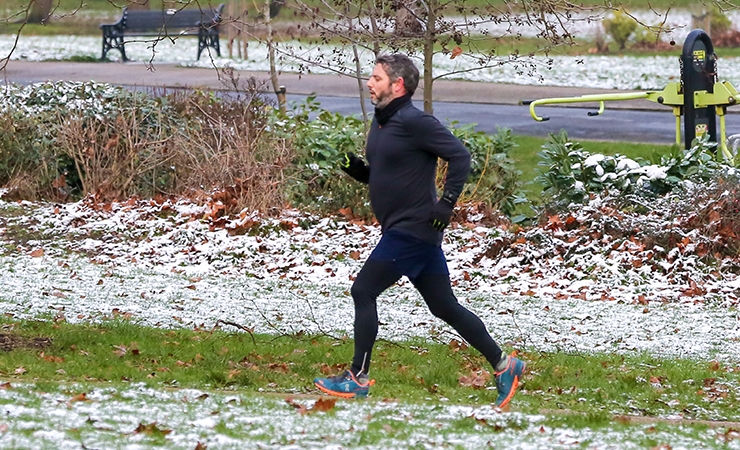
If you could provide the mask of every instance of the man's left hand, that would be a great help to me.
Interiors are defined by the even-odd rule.
[[[436,230],[441,232],[449,225],[454,209],[454,203],[451,202],[443,196],[433,207],[430,219],[430,223]]]

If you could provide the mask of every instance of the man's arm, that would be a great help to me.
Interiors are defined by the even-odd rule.
[[[460,140],[456,137],[433,116],[426,114],[420,117],[416,127],[418,134],[426,149],[448,163],[447,174],[442,196],[434,206],[430,218],[430,222],[438,231],[442,231],[449,223],[453,213],[454,206],[462,192],[470,172],[471,162],[471,157],[470,153]]]
[[[455,203],[462,192],[470,172],[471,162],[471,154],[460,140],[456,137],[433,116],[424,114],[415,125],[417,134],[425,149],[448,162],[447,174],[445,182],[443,198],[447,198]]]

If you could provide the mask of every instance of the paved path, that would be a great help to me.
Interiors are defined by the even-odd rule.
[[[523,101],[549,97],[568,97],[617,91],[588,88],[531,86],[478,82],[437,80],[434,89],[435,115],[442,120],[453,120],[463,123],[477,123],[476,129],[491,133],[502,127],[510,128],[515,134],[542,136],[565,129],[573,139],[615,140],[633,142],[650,142],[670,144],[675,140],[675,120],[668,107],[645,100],[618,101],[608,102],[605,115],[589,119],[585,113],[598,107],[597,103],[582,103],[538,108],[538,114],[553,117],[550,122],[535,122],[529,115],[528,107],[520,106]],[[10,61],[4,70],[0,71],[0,81],[28,84],[33,82],[65,80],[72,81],[95,81],[134,87],[230,89],[233,85],[226,71],[209,68],[187,68],[172,64],[157,64],[150,66],[141,62],[105,62],[95,63]],[[315,94],[325,109],[346,114],[358,114],[360,110],[357,79],[338,75],[301,75],[285,73],[280,75],[280,84],[286,86],[289,101],[299,100],[307,95]],[[238,71],[234,74],[243,82],[252,76],[264,84],[266,92],[272,91],[267,72]],[[728,135],[740,131],[740,114],[727,114]],[[421,105],[422,96],[420,88],[414,97],[417,105]],[[731,113],[740,111],[727,110]]]
[[[140,62],[129,63],[111,62],[91,63],[10,61],[0,75],[4,81],[26,84],[31,82],[64,80],[73,81],[94,81],[133,86],[170,87],[195,87],[215,89],[229,89],[229,80],[225,72],[214,69],[181,67],[173,64],[156,64],[152,67]],[[434,101],[469,103],[519,105],[522,101],[548,97],[567,97],[616,91],[587,88],[531,86],[462,81],[438,80],[434,86]],[[358,97],[358,84],[356,80],[347,76],[331,75],[301,75],[285,73],[280,75],[280,84],[285,86],[288,93],[305,95],[312,94],[342,97]],[[645,100],[609,102],[608,109],[632,109],[665,110],[664,107]],[[254,76],[259,81],[268,81],[268,73],[239,71],[237,74],[242,81]],[[421,101],[421,88],[413,99]],[[593,106],[593,104],[580,104],[579,106]]]

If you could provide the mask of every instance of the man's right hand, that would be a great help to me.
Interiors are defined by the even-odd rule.
[[[370,170],[363,160],[352,153],[344,153],[340,162],[340,168],[354,179],[363,183],[369,183],[369,178]]]

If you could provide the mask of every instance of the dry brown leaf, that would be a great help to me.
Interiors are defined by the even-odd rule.
[[[84,401],[88,401],[90,399],[87,399],[86,395],[87,394],[83,392],[73,397],[69,400],[69,403],[72,403]]]
[[[296,409],[300,413],[298,414],[304,415],[307,413],[307,409],[305,405],[303,405],[293,400],[291,396],[285,399],[285,400],[288,404]]]
[[[43,248],[39,248],[39,249],[34,250],[29,254],[33,257],[40,257],[44,256],[44,250]]]
[[[60,363],[64,362],[64,358],[56,356],[50,355],[46,355],[43,351],[40,355],[40,356],[44,361],[54,363]]]
[[[458,56],[463,53],[463,51],[460,46],[457,46],[452,50],[451,54],[450,59],[454,59]]]
[[[326,412],[332,410],[335,406],[337,399],[335,398],[323,397],[318,399],[309,411],[310,412]]]
[[[160,429],[157,425],[155,421],[151,423],[146,425],[141,422],[134,431],[134,433],[142,433],[151,435],[154,434],[161,434],[165,435],[169,434],[173,430],[164,429]]]
[[[461,386],[472,387],[476,389],[480,389],[485,387],[491,378],[490,372],[483,370],[479,372],[471,372],[470,376],[463,376],[459,377],[459,383]]]

